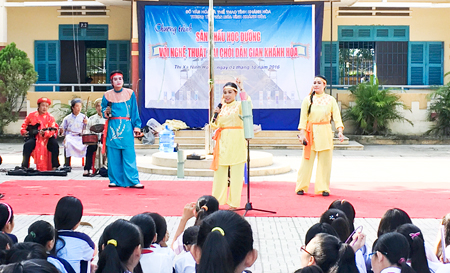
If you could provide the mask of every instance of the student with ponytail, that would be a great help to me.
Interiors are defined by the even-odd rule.
[[[14,244],[19,242],[16,236],[12,234],[11,233],[14,228],[14,216],[12,207],[9,204],[5,203],[0,203],[0,230],[8,235],[11,239]]]
[[[407,265],[406,260],[409,255],[409,245],[407,239],[401,234],[397,232],[389,232],[380,236],[375,242],[373,248],[373,252],[370,254],[371,258],[372,269],[374,273],[416,273],[411,267]]]
[[[438,262],[433,262],[427,259],[427,253],[424,238],[422,233],[420,229],[416,226],[412,224],[404,224],[397,228],[397,232],[405,236],[409,244],[410,249],[410,253],[408,257],[408,262],[410,262],[412,268],[418,273],[435,273],[442,264]]]
[[[197,273],[239,273],[243,272],[245,268],[250,267],[254,263],[257,258],[257,252],[253,247],[253,238],[251,226],[244,218],[232,211],[218,211],[205,218],[200,226],[197,240],[197,244],[192,246],[191,251],[197,264]]]
[[[91,261],[95,255],[96,251],[95,244],[87,234],[75,231],[80,224],[83,213],[83,206],[81,202],[78,198],[71,196],[64,196],[58,202],[55,210],[54,219],[55,229],[57,230],[57,234],[55,246],[51,253],[69,262],[76,273],[84,272],[89,273],[91,272]]]
[[[186,227],[187,221],[193,217],[196,217],[194,225],[199,226],[204,218],[213,213],[219,210],[219,203],[217,199],[213,196],[209,195],[204,195],[199,198],[196,202],[192,202],[185,205],[183,213],[181,219],[174,237],[175,239],[172,243],[172,248],[177,256],[184,251],[182,239],[184,231]]]
[[[99,248],[99,254],[98,267],[96,273],[131,273],[139,262],[141,254],[141,246],[143,241],[141,232],[138,226],[128,221],[121,219],[119,219],[106,227],[101,237]]]
[[[330,183],[331,168],[333,149],[333,139],[332,134],[331,119],[335,121],[335,126],[339,132],[338,137],[342,143],[344,139],[343,131],[344,127],[342,121],[338,105],[335,98],[324,93],[327,81],[324,76],[319,75],[314,78],[311,95],[303,100],[301,108],[300,122],[298,128],[300,130],[299,141],[305,145],[301,164],[298,172],[297,183],[295,190],[298,195],[302,195],[308,191],[315,159],[317,154],[318,159],[315,186],[315,194],[321,194],[329,197],[330,191],[329,187]]]
[[[55,242],[56,231],[51,224],[47,222],[42,220],[38,220],[31,225],[28,229],[28,235],[25,237],[24,242],[30,242],[37,243],[43,246],[47,253],[47,261],[54,265],[61,273],[75,273],[75,272],[71,265],[65,260],[56,256],[57,255],[50,254],[50,251],[54,248]]]
[[[350,245],[343,243],[335,236],[323,233],[319,233],[305,246],[300,247],[302,251],[301,256],[301,266],[304,267],[313,265],[317,265],[322,269],[324,273],[358,273],[358,270],[355,261],[354,251]]]
[[[157,240],[156,227],[155,222],[149,213],[144,213],[133,216],[129,221],[139,227],[143,237],[143,242],[141,255],[139,264],[135,267],[134,273],[172,273],[173,260],[170,255],[167,255],[167,253],[162,253],[155,251],[156,247],[151,244]]]

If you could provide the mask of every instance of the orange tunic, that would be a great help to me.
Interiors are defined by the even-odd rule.
[[[53,166],[48,166],[47,155],[46,157],[48,151],[47,148],[48,139],[55,136],[57,133],[57,131],[45,131],[43,137],[40,133],[36,137],[36,146],[34,151],[32,155],[34,159],[36,166],[37,170],[46,171]],[[24,121],[21,128],[21,134],[24,135],[27,131],[26,129],[28,125],[36,125],[38,122],[40,125],[38,128],[39,130],[50,127],[59,128],[55,121],[55,118],[48,112],[44,114],[40,115],[38,111],[36,111],[29,114]]]

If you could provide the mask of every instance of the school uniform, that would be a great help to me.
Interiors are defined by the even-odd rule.
[[[184,230],[176,239],[173,244],[173,248],[172,248],[176,256],[184,252],[184,247],[182,237],[183,239]]]
[[[13,244],[17,244],[18,243],[18,239],[17,238],[14,234],[6,233],[11,240],[12,240]]]
[[[357,268],[359,272],[360,273],[367,273],[367,271],[364,254],[365,248],[365,246],[363,246],[363,247],[357,250],[355,254],[355,260]]]
[[[143,273],[173,273],[173,259],[165,252],[158,250],[156,244],[152,244],[150,248],[146,248],[142,249],[142,255],[141,253],[140,263]]]
[[[83,233],[70,230],[61,230],[57,232],[59,238],[56,243],[56,253],[57,257],[64,259],[70,264],[76,273],[90,273],[90,263],[93,257],[95,248],[95,244],[88,235]]]
[[[151,245],[154,252],[160,253],[169,256],[173,264],[173,260],[175,259],[175,254],[173,250],[171,248],[167,247],[162,247],[158,244],[155,243]]]
[[[174,269],[175,269],[175,273],[195,273],[196,262],[194,258],[190,252],[184,251],[183,253],[178,256],[175,262]]]
[[[384,269],[379,273],[401,273],[401,268],[395,267],[388,267]]]
[[[75,272],[71,265],[65,260],[56,256],[49,254],[48,253],[47,261],[52,264],[62,273],[75,273]]]
[[[442,264],[436,272],[437,273],[450,273],[450,264]]]

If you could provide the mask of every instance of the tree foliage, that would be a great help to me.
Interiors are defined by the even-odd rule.
[[[31,85],[37,81],[37,74],[26,53],[23,51],[17,48],[15,43],[11,43],[2,50],[0,52],[0,133],[3,133],[4,127],[10,123],[18,120],[19,114],[25,104],[27,92]]]
[[[388,124],[393,121],[405,121],[413,125],[411,121],[403,117],[397,109],[398,105],[406,109],[407,109],[403,103],[399,101],[399,97],[392,93],[390,89],[380,90],[378,79],[371,76],[370,81],[358,84],[349,88],[351,95],[354,99],[354,105],[343,111],[343,117],[344,121],[353,121],[357,127],[357,133],[373,135],[378,134],[388,134]]]
[[[429,120],[434,122],[430,130],[427,131],[426,134],[433,134],[437,135],[450,136],[450,81],[447,84],[440,87],[429,95],[429,99],[431,99],[431,103],[428,112],[428,116]],[[450,74],[449,72],[444,75],[446,76]]]
[[[56,121],[56,123],[61,124],[64,118],[72,112],[70,104],[60,103],[56,103],[51,106],[52,110],[53,108],[52,114],[54,114]],[[81,113],[85,114],[87,117],[91,117],[93,115],[97,114],[96,109],[94,106],[92,101],[88,101],[88,106],[86,107],[85,103],[81,109]],[[73,96],[72,99],[80,98],[78,96]]]

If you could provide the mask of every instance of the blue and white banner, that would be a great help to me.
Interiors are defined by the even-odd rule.
[[[234,82],[236,77],[241,77],[247,93],[251,96],[254,109],[273,109],[300,108],[301,100],[309,93],[315,72],[315,5],[279,5],[277,6],[215,6],[214,34],[215,46],[214,52],[215,94],[215,104],[219,103],[222,96],[222,87],[227,82]],[[207,109],[209,104],[208,63],[208,6],[173,6],[145,5],[145,108],[184,109]]]

